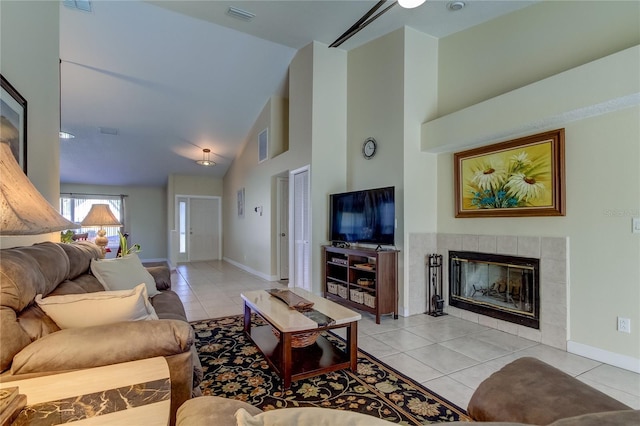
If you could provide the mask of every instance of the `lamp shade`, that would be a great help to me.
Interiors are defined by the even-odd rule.
[[[26,176],[17,162],[5,137],[8,132],[3,121],[0,133],[0,235],[36,235],[80,227],[69,221],[59,214],[38,191]]]
[[[96,226],[100,227],[111,226],[121,226],[121,224],[117,218],[113,214],[108,204],[93,204],[89,212],[85,218],[81,223],[82,226]]]

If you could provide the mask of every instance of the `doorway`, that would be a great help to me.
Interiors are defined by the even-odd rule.
[[[178,262],[189,262],[213,260],[221,260],[221,202],[220,197],[192,196],[176,196],[176,226],[179,236],[178,253],[177,258]]]
[[[289,281],[289,182],[288,177],[277,177],[277,207],[278,227],[277,231],[278,239],[277,245],[278,261],[278,276],[280,281]]]
[[[310,200],[310,188],[309,165],[290,172],[290,180],[293,184],[290,190],[290,199],[292,203],[290,209],[290,213],[293,218],[291,225],[291,240],[295,246],[290,255],[291,259],[290,263],[293,267],[292,279],[289,283],[289,287],[299,287],[311,292],[311,274],[310,225],[311,221]]]

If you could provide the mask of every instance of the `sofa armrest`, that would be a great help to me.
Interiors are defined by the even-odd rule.
[[[586,414],[631,409],[624,404],[550,365],[533,357],[522,357],[506,365],[483,381],[474,392],[468,405],[467,412],[475,421],[486,422],[504,422],[508,421],[539,425],[547,425],[559,419]]]
[[[145,268],[152,276],[154,278],[157,290],[171,290],[171,274],[170,269],[166,266],[150,266]]]
[[[14,356],[11,371],[13,375],[38,372],[61,371],[95,367],[159,356],[168,356],[189,352],[194,342],[194,333],[190,325],[182,321],[172,320],[154,320],[150,321],[122,322],[113,324],[90,327],[66,329],[50,334],[31,343]]]

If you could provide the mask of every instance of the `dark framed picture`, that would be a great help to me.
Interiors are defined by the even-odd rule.
[[[12,152],[18,163],[22,168],[25,174],[27,174],[27,102],[11,84],[0,74],[1,85],[0,100],[0,117],[1,123],[2,139],[8,141]]]
[[[240,218],[244,218],[245,206],[245,188],[243,187],[237,191],[237,209],[238,217]]]
[[[564,128],[461,152],[454,153],[455,192],[455,201],[456,217],[506,217],[529,216],[565,216],[565,208]]]

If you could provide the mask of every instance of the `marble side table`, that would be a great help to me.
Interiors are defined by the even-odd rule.
[[[121,424],[168,425],[170,415],[171,385],[168,366],[163,356],[142,360],[88,369],[0,383],[0,388],[19,386],[19,393],[27,396],[26,405],[11,425],[50,425],[73,422],[96,425],[111,424]]]

